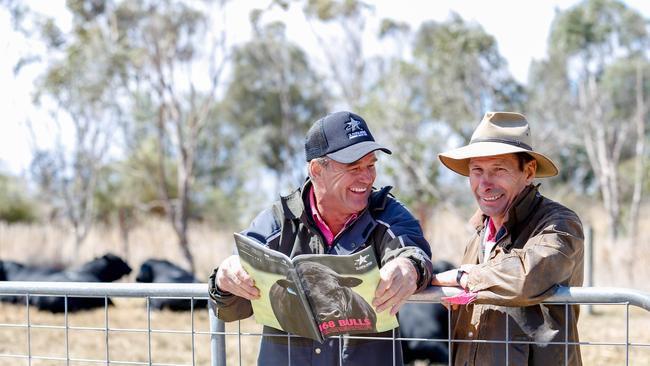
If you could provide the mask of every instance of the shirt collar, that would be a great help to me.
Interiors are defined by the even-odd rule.
[[[312,217],[316,225],[322,233],[328,245],[331,246],[334,240],[335,236],[322,217],[317,207],[313,185],[312,187],[311,185],[309,195],[309,200],[311,212]],[[343,229],[350,225],[359,215],[355,213],[348,217],[344,224]]]

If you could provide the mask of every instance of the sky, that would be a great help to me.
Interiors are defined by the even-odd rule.
[[[543,58],[546,52],[546,41],[551,23],[557,10],[564,10],[578,3],[578,0],[543,0],[533,1],[511,0],[412,0],[406,1],[379,0],[366,2],[374,4],[377,19],[388,18],[408,22],[414,30],[425,20],[444,21],[452,11],[458,13],[464,20],[479,23],[487,33],[495,36],[501,54],[508,62],[511,73],[519,82],[526,83],[529,63],[533,60]],[[25,121],[29,118],[39,118],[31,104],[33,90],[32,85],[38,69],[32,68],[32,72],[22,72],[15,76],[12,69],[20,56],[34,46],[12,31],[10,18],[4,10],[0,10],[0,105],[0,171],[24,174],[31,160],[30,134]],[[245,41],[250,34],[248,27],[248,11],[260,4],[259,0],[238,0],[232,2],[226,19],[233,42]],[[315,43],[313,36],[306,30],[302,15],[294,8],[288,13],[277,16],[287,23],[287,36],[306,49]],[[70,21],[64,10],[64,0],[33,1],[29,1],[31,6],[46,14]],[[645,17],[650,18],[650,0],[625,0],[628,6],[642,13]],[[37,140],[48,140],[51,132],[41,130]],[[372,45],[367,45],[365,51],[372,55]]]

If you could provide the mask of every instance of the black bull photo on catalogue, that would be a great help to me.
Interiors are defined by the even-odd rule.
[[[314,308],[321,309],[316,315],[320,331],[325,335],[334,330],[366,330],[375,332],[376,316],[371,306],[359,295],[350,289],[361,284],[362,280],[354,277],[342,276],[322,264],[305,262],[298,264],[297,269],[300,273],[303,280],[307,283],[304,287],[310,289],[307,295],[313,303]],[[308,333],[308,325],[303,323],[300,319],[308,319],[309,315],[296,313],[304,311],[298,296],[295,284],[290,279],[280,279],[272,286],[269,295],[273,312],[283,329],[290,332],[300,334]]]

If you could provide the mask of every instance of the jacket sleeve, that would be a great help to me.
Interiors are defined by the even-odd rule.
[[[213,270],[208,283],[209,296],[216,305],[216,314],[219,319],[228,322],[248,318],[253,314],[251,302],[248,300],[230,293],[221,291],[216,285],[216,278],[218,267]],[[259,241],[261,245],[269,245],[271,241],[278,239],[280,231],[280,225],[274,214],[275,210],[271,208],[261,212],[253,221],[249,227],[241,233]]]
[[[557,210],[552,210],[546,219],[541,220],[539,228],[535,230],[536,234],[530,237],[522,248],[514,249],[508,253],[500,252],[492,259],[471,269],[468,278],[468,290],[478,292],[477,302],[508,306],[526,306],[538,304],[553,294],[557,285],[574,286],[582,286],[583,254],[583,232],[579,217],[569,209],[559,206]],[[504,251],[499,246],[497,251]]]
[[[413,216],[403,204],[391,197],[387,201],[386,207],[383,211],[376,219],[378,223],[386,227],[386,232],[380,243],[380,253],[382,266],[389,261],[398,257],[404,257],[410,259],[415,266],[418,273],[417,292],[421,291],[431,283],[433,268],[431,260],[431,249],[429,243],[424,237],[419,221]]]

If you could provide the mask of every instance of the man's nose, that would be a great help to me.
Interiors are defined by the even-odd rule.
[[[359,180],[363,182],[364,183],[370,183],[373,181],[374,177],[374,176],[373,172],[371,168],[366,168],[368,169],[362,169],[359,174]]]
[[[487,190],[493,187],[493,181],[490,176],[489,174],[484,174],[480,179],[479,184],[479,188],[482,190]]]

